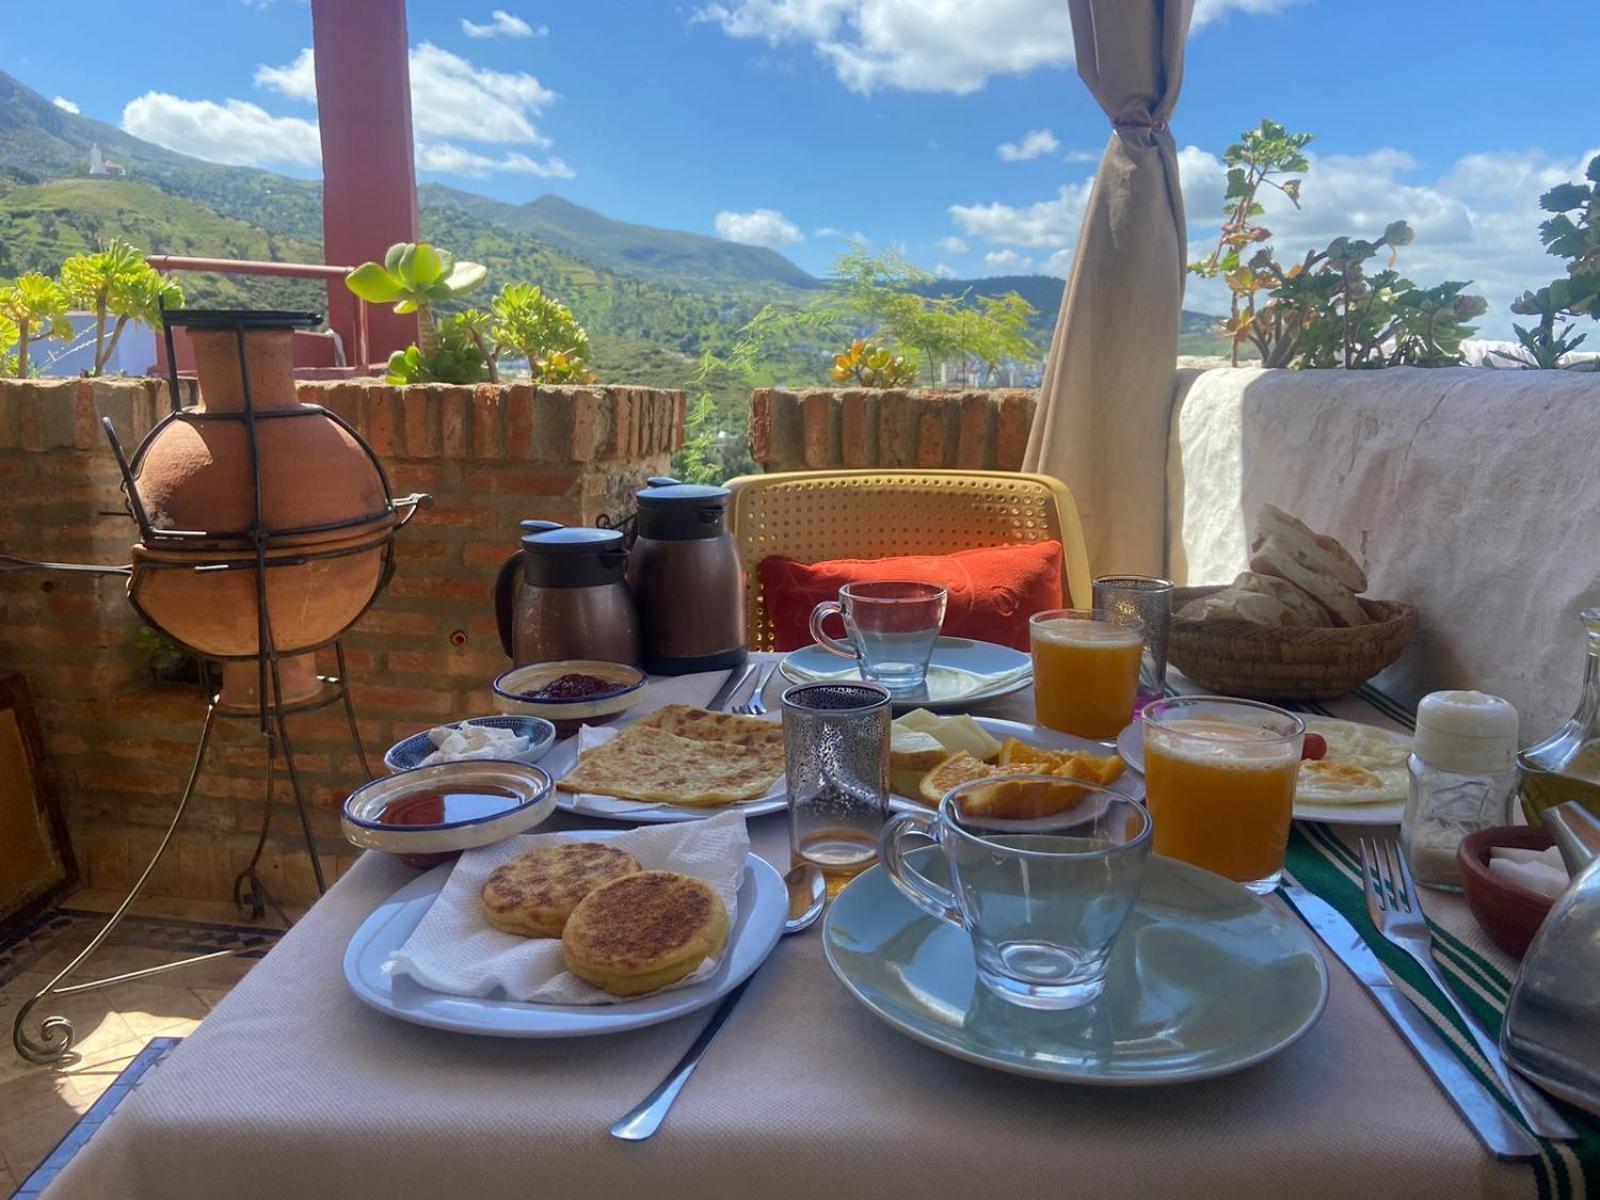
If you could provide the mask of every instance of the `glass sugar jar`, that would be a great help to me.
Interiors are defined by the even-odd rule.
[[[1462,888],[1457,852],[1464,837],[1480,829],[1509,823],[1518,784],[1517,754],[1518,714],[1509,701],[1477,691],[1441,691],[1425,696],[1418,708],[1413,750],[1409,760],[1410,789],[1401,824],[1401,844],[1418,885],[1458,892]]]

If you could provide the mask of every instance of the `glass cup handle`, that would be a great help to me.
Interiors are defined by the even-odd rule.
[[[842,607],[837,601],[830,600],[819,603],[813,610],[810,619],[810,631],[815,641],[824,648],[836,654],[856,661],[859,656],[854,646],[847,642],[841,642],[827,634],[823,628],[823,622],[828,616],[836,614],[842,615]]]
[[[901,813],[890,819],[882,829],[879,839],[880,858],[891,879],[899,890],[918,907],[935,917],[965,928],[966,922],[957,904],[957,898],[951,891],[934,883],[906,862],[902,840],[909,836],[919,836],[937,845],[940,841],[940,829],[934,814]]]

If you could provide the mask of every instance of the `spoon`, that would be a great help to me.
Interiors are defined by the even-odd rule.
[[[610,1128],[612,1137],[626,1141],[643,1141],[655,1134],[706,1051],[714,1041],[753,978],[753,973],[725,997],[704,1028],[669,1074],[634,1108]],[[792,868],[784,877],[789,899],[788,915],[781,932],[785,936],[801,932],[813,925],[823,912],[826,900],[826,884],[820,869],[810,864],[802,863]]]

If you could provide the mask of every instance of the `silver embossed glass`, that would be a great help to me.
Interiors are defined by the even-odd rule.
[[[790,687],[782,696],[787,792],[792,857],[815,865],[826,875],[831,893],[875,861],[879,835],[887,815],[891,709],[890,692],[880,685],[869,683],[811,683]]]
[[[1165,579],[1134,575],[1107,575],[1093,580],[1093,604],[1095,609],[1104,611],[1107,619],[1120,624],[1128,624],[1135,620],[1143,623],[1145,637],[1135,711],[1136,715],[1147,704],[1163,697],[1167,666],[1167,647],[1172,613],[1173,583]]]

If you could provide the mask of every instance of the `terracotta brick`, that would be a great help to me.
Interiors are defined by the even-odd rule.
[[[878,423],[879,465],[887,467],[903,467],[916,465],[917,426],[913,418],[914,404],[910,395],[902,389],[884,390],[879,398]]]
[[[440,389],[436,385],[405,388],[402,410],[404,450],[405,456],[413,458],[432,458],[441,454],[441,435],[439,414],[441,405]]]
[[[996,440],[996,468],[1003,470],[1020,470],[1026,450],[1035,404],[1032,393],[1012,392],[1005,395],[1001,400],[998,412]]]
[[[987,393],[969,393],[961,398],[960,403],[955,465],[963,469],[993,469],[996,460],[995,441],[996,409],[992,399]]]
[[[507,389],[505,396],[506,424],[505,443],[505,457],[512,459],[527,459],[532,455],[533,433],[533,411],[535,388],[525,384],[516,384]]]
[[[915,466],[924,469],[936,469],[950,465],[953,448],[949,419],[953,409],[952,402],[942,397],[925,397],[921,403],[916,425],[917,443]]]
[[[402,450],[399,432],[400,422],[398,411],[400,406],[400,393],[395,389],[384,387],[371,387],[366,390],[364,406],[365,423],[361,433],[379,458],[386,460]]]
[[[837,394],[826,391],[817,391],[806,394],[800,403],[803,429],[803,461],[808,468],[819,469],[835,465],[839,460],[839,419],[840,398]]]
[[[425,635],[437,632],[439,623],[433,618],[423,614],[372,609],[368,611],[357,623],[356,628],[367,633]]]
[[[448,714],[452,707],[452,697],[433,691],[355,683],[352,687],[352,696],[359,707],[374,710],[443,716]]]
[[[528,466],[514,467],[481,467],[470,472],[465,480],[468,491],[481,491],[493,494],[568,496],[573,492],[581,477],[575,472],[539,472]]]
[[[474,402],[474,391],[464,387],[448,387],[443,389],[440,399],[441,425],[440,449],[444,459],[459,459],[467,457],[469,432],[471,420],[470,411]]]
[[[499,385],[481,384],[476,390],[472,406],[472,448],[473,456],[480,459],[496,459],[504,456],[505,448],[503,393]]]

